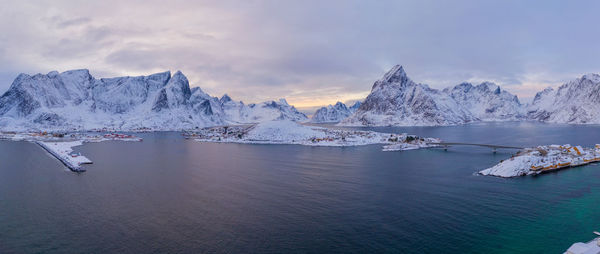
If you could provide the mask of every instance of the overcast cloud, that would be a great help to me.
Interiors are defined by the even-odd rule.
[[[88,68],[95,77],[126,75],[143,75],[166,70],[182,70],[193,84],[216,96],[226,93],[235,98],[250,102],[286,97],[290,103],[305,107],[358,99],[367,95],[373,82],[395,64],[402,64],[413,80],[439,89],[465,81],[478,82],[486,80],[493,81],[521,97],[531,97],[544,87],[557,85],[590,72],[600,72],[600,49],[597,12],[599,5],[597,1],[299,1],[62,1],[5,1],[0,2],[0,91],[5,91],[18,73],[46,73],[50,71]]]

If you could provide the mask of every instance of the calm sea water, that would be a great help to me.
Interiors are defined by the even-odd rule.
[[[600,229],[600,165],[592,165],[539,176],[505,179],[474,175],[476,171],[489,167],[510,156],[512,151],[493,152],[482,148],[452,148],[446,152],[442,150],[421,150],[401,152],[381,152],[379,145],[359,147],[309,147],[293,145],[253,145],[200,143],[183,139],[178,133],[143,134],[144,141],[139,143],[119,142],[90,143],[76,149],[94,161],[86,173],[78,174],[67,171],[62,164],[34,144],[25,142],[0,142],[0,253],[374,253],[563,253],[573,242],[593,239],[592,231]],[[600,126],[575,126],[526,123],[493,123],[451,127],[377,128],[382,131],[410,133],[441,138],[448,141],[530,146],[541,144],[568,143],[589,146],[600,142]]]

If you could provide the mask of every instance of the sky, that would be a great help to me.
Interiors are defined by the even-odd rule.
[[[46,73],[53,70],[88,69],[96,77],[131,76],[146,75],[167,70],[180,70],[189,78],[191,86],[199,86],[214,97],[226,93],[238,101],[253,102],[282,98],[300,108],[312,108],[341,101],[348,102],[362,99],[367,96],[373,83],[395,64],[403,65],[410,78],[435,88],[453,86],[465,81],[472,82],[492,81],[526,101],[548,85],[554,87],[588,73],[600,73],[600,30],[598,12],[600,1],[460,1],[391,1],[313,0],[235,1],[122,1],[107,0],[101,1],[20,1],[0,0],[0,92],[5,92],[19,73]]]

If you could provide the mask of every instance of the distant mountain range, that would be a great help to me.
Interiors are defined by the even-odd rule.
[[[352,106],[348,107],[342,102],[338,102],[334,105],[329,105],[326,107],[322,107],[317,110],[313,115],[310,122],[317,123],[336,123],[341,121],[345,119],[357,111],[361,104],[361,102],[357,100]]]
[[[594,74],[589,74],[561,86],[555,91],[550,87],[538,93],[531,104],[522,104],[515,95],[503,90],[498,86],[489,82],[485,82],[478,85],[463,83],[451,88],[441,90],[433,89],[426,85],[413,82],[407,75],[402,66],[397,65],[385,74],[383,78],[375,82],[370,93],[356,112],[342,121],[339,125],[356,126],[424,126],[453,125],[484,121],[515,121],[526,120],[556,123],[583,124],[600,124],[600,75]]]
[[[187,78],[179,71],[172,75],[169,71],[146,76],[106,78],[95,79],[86,69],[34,75],[20,74],[5,93],[0,98],[0,130],[87,130],[105,128],[124,130],[150,129],[155,130],[178,130],[220,125],[254,123],[278,119],[286,119],[303,122],[309,119],[283,99],[247,105],[240,101],[235,101],[225,94],[220,98],[210,96],[198,87],[190,88]],[[548,88],[538,93],[531,104],[522,104],[516,96],[489,82],[476,85],[465,83],[441,90],[433,89],[426,85],[413,82],[398,64],[385,74],[383,78],[375,82],[370,93],[365,100],[348,107],[341,102],[318,109],[310,121],[316,123],[337,123],[348,126],[424,126],[453,125],[484,121],[517,121],[526,120],[556,123],[590,124],[600,124],[600,75],[589,74],[565,84],[556,89]]]

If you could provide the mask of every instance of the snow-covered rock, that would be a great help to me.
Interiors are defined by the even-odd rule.
[[[273,101],[247,105],[241,102],[237,102],[226,96],[220,99],[208,95],[199,88],[190,89],[189,80],[178,70],[173,76],[169,71],[146,76],[106,78],[94,79],[87,70],[74,70],[60,73],[54,71],[47,74],[39,74],[33,75],[21,74],[15,79],[7,92],[0,97],[0,129],[5,130],[85,130],[107,128],[117,130],[151,129],[156,130],[175,130],[236,123],[252,123],[277,119],[289,119],[297,121],[305,121],[306,117],[283,99],[277,102]]]
[[[591,124],[600,124],[600,75],[596,74],[587,74],[575,80],[566,83],[562,85],[557,89],[548,88],[536,94],[533,101],[527,108],[527,115],[529,119],[547,122],[556,123]]]
[[[311,122],[316,123],[336,123],[341,121],[349,116],[355,112],[360,107],[361,103],[357,102],[350,107],[347,107],[343,102],[338,102],[334,105],[329,105],[326,107],[322,107],[315,112],[311,119]]]

